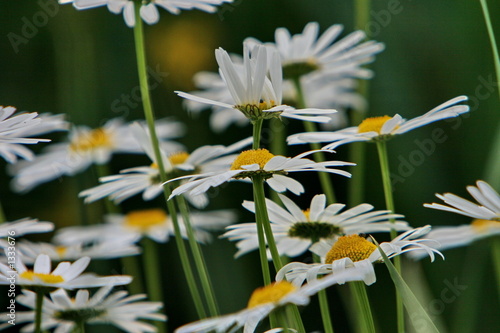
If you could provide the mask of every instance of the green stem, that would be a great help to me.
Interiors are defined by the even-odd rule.
[[[40,290],[36,290],[36,297],[35,318],[35,328],[34,332],[36,333],[40,333],[42,332],[41,328],[42,320],[42,312],[44,297],[44,292]]]
[[[5,223],[7,221],[6,218],[1,201],[0,203],[0,224]]]
[[[253,122],[253,144],[252,149],[258,149],[260,148],[261,130],[262,132],[263,119],[259,119]]]
[[[317,172],[323,192],[326,196],[329,204],[335,203],[336,201],[335,193],[333,188],[331,179],[330,174],[323,172]],[[306,106],[304,95],[301,82],[299,77],[292,80],[296,90],[297,94],[297,106],[299,109],[307,107]],[[306,132],[317,132],[316,126],[313,122],[307,121],[303,122]],[[323,162],[326,160],[323,152],[319,152],[314,155],[314,160],[319,163]],[[321,149],[321,145],[318,143],[310,143],[311,150],[317,150]]]
[[[493,27],[491,21],[489,12],[486,0],[480,0],[480,2],[482,9],[487,29],[492,49],[493,57],[497,79],[497,83],[500,82],[500,57],[495,37]],[[499,92],[500,94],[500,86],[497,85]]]
[[[367,333],[374,333],[376,332],[372,314],[370,305],[366,289],[364,282],[360,281],[354,281],[349,283],[350,289],[354,297],[357,310],[358,314],[360,315],[360,319],[359,323],[360,327],[360,332]]]
[[[74,324],[76,325],[74,331],[75,332],[81,333],[85,333],[85,321],[83,320],[79,320]]]
[[[387,209],[393,213],[395,213],[394,201],[390,176],[389,161],[388,162],[387,146],[385,141],[377,141],[376,144],[379,157],[383,186],[386,205]],[[397,319],[398,333],[405,333],[404,314],[404,307],[402,297],[396,289],[396,297]],[[394,265],[398,273],[402,274],[401,267],[401,260],[399,256],[395,256],[394,259]],[[390,234],[392,239],[396,238],[397,234],[396,229],[391,229]],[[395,223],[395,219],[391,219],[390,222]]]
[[[325,333],[332,333],[334,332],[330,313],[326,290],[323,289],[318,292],[318,297],[323,324],[324,330]],[[313,254],[313,259],[315,263],[321,263],[321,259],[320,258],[317,254]],[[314,241],[313,244],[315,243]]]
[[[493,239],[492,250],[492,254],[493,266],[495,270],[496,280],[497,290],[499,301],[500,299],[500,240],[498,237],[495,239]]]
[[[150,134],[155,160],[158,166],[161,181],[165,182],[167,178],[156,132],[154,115],[149,92],[145,51],[143,29],[143,24],[140,18],[140,12],[141,2],[135,2],[135,14],[137,18],[134,28],[134,35],[138,72],[144,113]],[[188,256],[177,217],[177,213],[174,202],[168,200],[171,193],[169,186],[163,186],[164,191],[164,195],[169,213],[172,219],[177,247],[190,292],[199,317],[203,319],[206,315],[194,277],[190,264]]]
[[[214,291],[200,245],[196,240],[189,213],[187,204],[183,196],[176,196],[176,200],[181,212],[190,247],[198,273],[208,306],[210,316],[219,316],[219,311]]]

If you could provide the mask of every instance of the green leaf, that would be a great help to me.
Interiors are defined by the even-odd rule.
[[[439,333],[439,331],[425,310],[411,290],[397,271],[395,267],[376,241],[374,241],[383,257],[385,263],[396,288],[402,297],[404,305],[406,309],[414,327],[417,332],[428,333]]]

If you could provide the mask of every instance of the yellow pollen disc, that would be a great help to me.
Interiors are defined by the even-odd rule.
[[[247,308],[252,308],[256,306],[268,303],[276,303],[280,301],[283,297],[297,289],[294,285],[286,281],[279,281],[281,282],[276,282],[264,287],[259,288],[254,291],[251,296],[248,303]]]
[[[111,141],[107,133],[102,128],[98,128],[91,131],[85,134],[79,136],[75,141],[70,144],[70,149],[74,151],[86,151],[101,147],[111,146]]]
[[[310,209],[306,209],[308,210],[303,210],[304,215],[306,216],[306,220],[307,222],[311,222],[310,219]]]
[[[178,152],[180,153],[176,153],[169,156],[169,161],[174,165],[182,164],[183,163],[188,159],[190,155],[186,152]]]
[[[260,100],[262,101],[259,104],[259,108],[262,110],[267,110],[272,108],[276,106],[276,102],[273,100],[268,101],[268,102]]]
[[[49,284],[54,284],[64,282],[64,280],[62,276],[58,275],[47,274],[41,273],[36,273],[32,271],[28,270],[20,274],[20,278],[26,279],[34,282],[39,281]]]
[[[491,227],[495,225],[500,226],[500,223],[496,221],[480,219],[475,219],[471,224],[472,227],[478,232],[482,232],[486,231]]]
[[[364,238],[358,235],[354,234],[354,235],[343,236],[339,238],[329,251],[326,256],[325,263],[330,264],[334,261],[337,260],[348,257],[354,262],[360,261],[366,259],[374,252],[377,247]]]
[[[58,246],[54,248],[56,249],[55,250],[57,254],[61,257],[64,256],[67,251],[67,247],[63,246]]]
[[[152,163],[150,166],[150,167],[155,169],[159,169],[159,168],[157,163]]]
[[[145,231],[151,227],[164,223],[167,219],[166,213],[161,209],[150,209],[144,210],[133,211],[127,214],[125,218],[125,226],[130,227],[134,229],[140,229],[141,231]]]
[[[260,169],[263,169],[266,163],[275,156],[266,149],[259,149],[255,150],[251,150],[243,151],[233,162],[230,169],[233,170],[241,170],[242,166],[254,164],[258,164],[260,167]]]
[[[370,132],[374,131],[380,134],[382,127],[388,120],[392,119],[392,117],[386,116],[383,116],[379,117],[373,117],[367,118],[361,122],[361,123],[358,127],[358,133],[363,133]]]

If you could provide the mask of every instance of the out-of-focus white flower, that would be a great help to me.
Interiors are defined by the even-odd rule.
[[[17,237],[33,233],[42,233],[52,231],[54,228],[54,224],[51,222],[47,222],[45,221],[39,222],[38,219],[23,218],[12,222],[8,222],[0,224],[0,238],[11,236],[12,237]]]

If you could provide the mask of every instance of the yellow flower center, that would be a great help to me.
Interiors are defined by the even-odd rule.
[[[261,100],[259,104],[259,108],[262,110],[267,110],[272,108],[276,106],[276,102],[274,100],[266,101]]]
[[[184,163],[189,157],[190,155],[186,152],[178,152],[180,153],[176,153],[169,156],[169,161],[170,161],[172,165],[176,165]]]
[[[310,209],[305,210],[301,211],[303,212],[306,218],[307,223],[308,222],[311,222],[310,217]]]
[[[144,210],[133,211],[127,214],[125,218],[125,226],[135,229],[138,229],[143,232],[154,226],[164,223],[167,219],[166,213],[161,209],[150,209]]]
[[[41,273],[36,273],[30,270],[27,270],[19,275],[20,277],[21,278],[36,282],[40,281],[49,284],[55,284],[64,282],[64,280],[62,276],[58,275],[47,274]]]
[[[56,253],[61,257],[65,255],[67,251],[67,247],[63,246],[56,246],[55,249]]]
[[[276,303],[280,301],[283,297],[297,289],[294,285],[286,281],[281,281],[270,284],[264,287],[259,288],[254,291],[251,296],[248,303],[247,308],[252,308],[263,304],[270,303]]]
[[[377,247],[372,243],[371,243],[364,238],[358,235],[354,234],[354,235],[343,236],[339,238],[329,251],[326,256],[325,263],[330,264],[334,261],[337,260],[348,257],[354,262],[360,261],[366,259],[374,252]]]
[[[496,224],[496,225],[500,226],[500,223],[496,221],[480,219],[475,219],[471,224],[472,227],[478,232],[484,232],[488,230],[491,227]]]
[[[111,146],[111,141],[109,136],[104,129],[100,128],[91,131],[87,133],[81,135],[74,140],[70,145],[70,150],[77,152],[88,151],[96,148],[101,147]]]
[[[361,122],[361,123],[358,127],[358,133],[375,132],[380,133],[383,126],[388,120],[392,119],[392,117],[386,116],[383,116],[379,117],[373,117],[367,118]]]
[[[259,165],[260,169],[263,169],[266,163],[275,156],[266,149],[258,149],[256,150],[251,150],[243,151],[233,162],[230,169],[233,170],[241,170],[243,166],[255,164]]]

